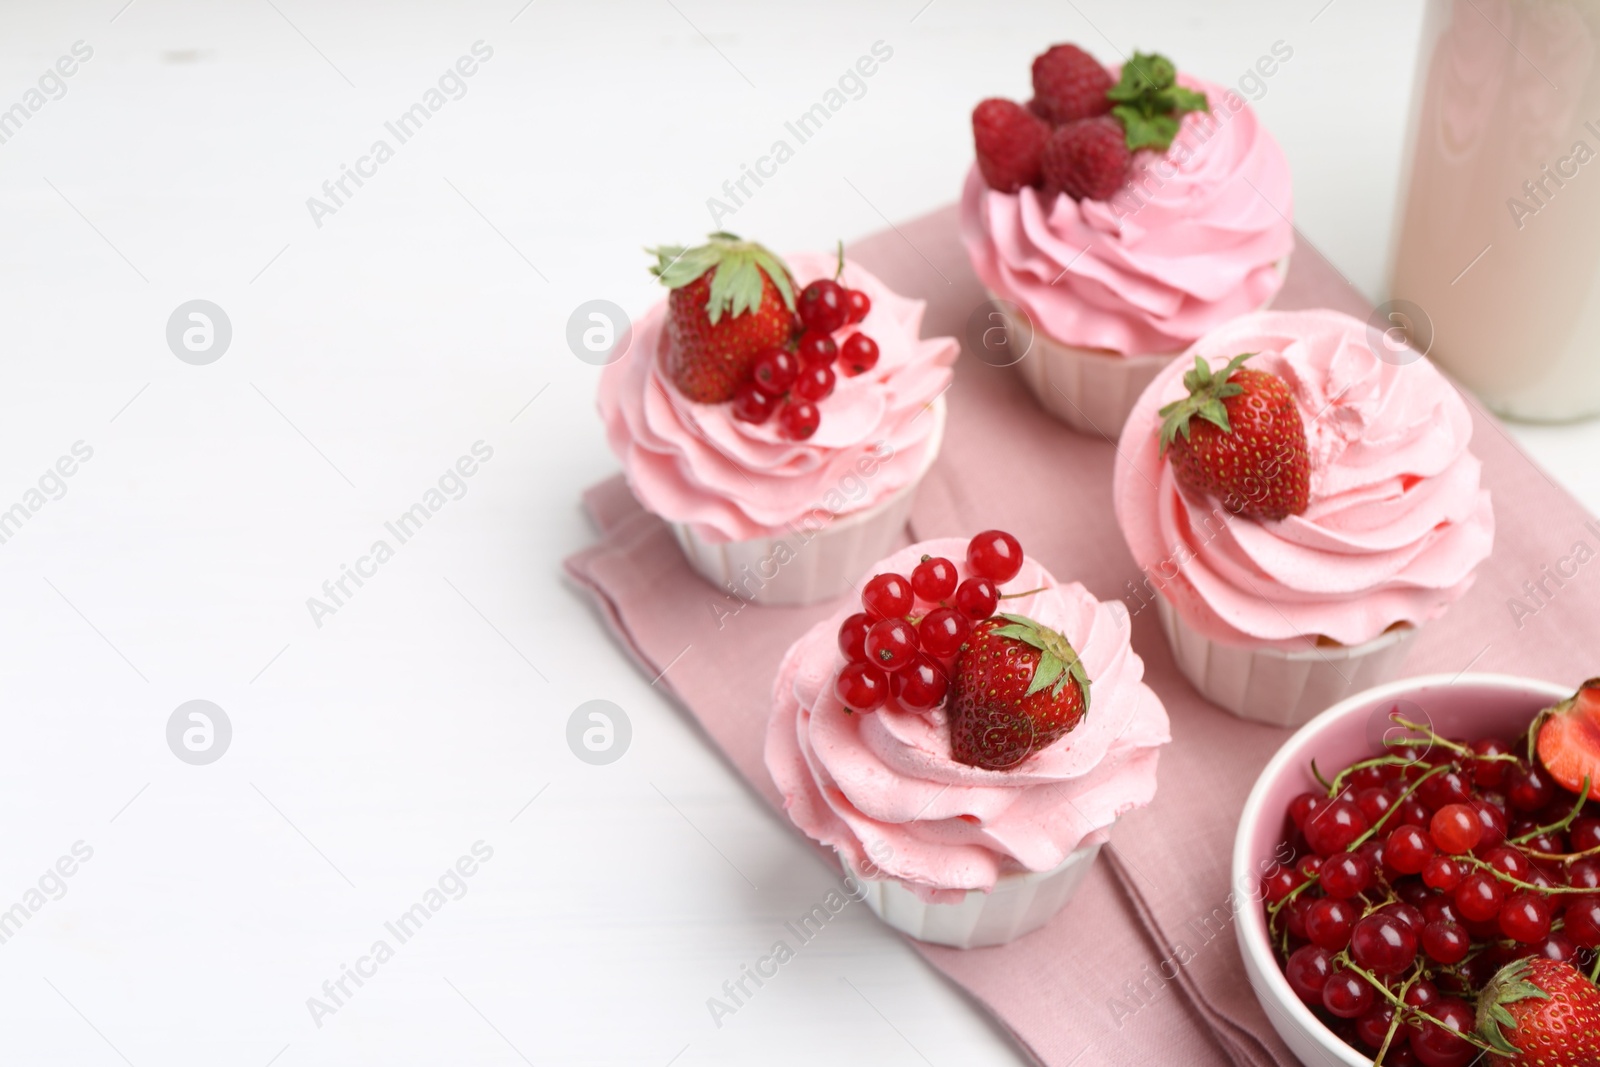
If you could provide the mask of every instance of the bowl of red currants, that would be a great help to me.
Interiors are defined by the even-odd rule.
[[[1417,677],[1375,687],[1336,704],[1295,733],[1263,770],[1243,809],[1232,861],[1236,930],[1250,983],[1277,1032],[1305,1064],[1462,1067],[1494,1051],[1500,1063],[1532,1063],[1512,1053],[1541,1040],[1569,995],[1600,1005],[1593,981],[1600,976],[1600,679],[1572,687],[1501,674]],[[1569,981],[1571,993],[1546,993]]]

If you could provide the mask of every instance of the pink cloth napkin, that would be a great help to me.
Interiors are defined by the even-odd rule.
[[[1151,807],[1122,819],[1080,893],[1048,927],[1001,948],[963,951],[916,944],[917,950],[1000,1020],[1028,1054],[1041,1064],[1294,1064],[1248,986],[1233,930],[1229,881],[1230,855],[1239,812],[1258,773],[1289,732],[1236,719],[1200,698],[1177,671],[1152,610],[1134,618],[1133,642],[1171,716],[1173,741],[1161,758],[1159,793]],[[718,621],[724,595],[689,571],[667,526],[640,508],[619,476],[592,488],[584,500],[602,539],[565,563],[570,577],[590,594],[608,625],[646,673],[674,693],[751,785],[774,805],[780,801],[761,759],[772,672],[786,648],[833,605],[793,608],[748,607]],[[991,367],[969,356],[957,364],[942,454],[919,490],[907,537],[917,540],[1005,527],[1058,578],[1080,580],[1101,599],[1123,597],[1139,573],[1115,524],[1110,498],[1114,443],[1075,433],[1040,410],[1013,369]],[[1600,549],[1600,527],[1517,448],[1497,423],[1475,406],[1474,446],[1495,501],[1497,544],[1468,596],[1420,634],[1406,673],[1504,671],[1573,684],[1600,671],[1592,577],[1580,571],[1532,614],[1512,611],[1511,599],[1535,608],[1523,588],[1584,540]],[[851,254],[896,290],[929,301],[925,332],[965,337],[968,317],[985,299],[961,246],[954,207],[863,240]],[[1303,240],[1276,308],[1332,307],[1365,317],[1370,306]]]

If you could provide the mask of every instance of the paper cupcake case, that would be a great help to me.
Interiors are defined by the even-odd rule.
[[[930,415],[935,420],[922,468],[911,482],[872,507],[837,516],[815,533],[784,532],[768,537],[718,543],[706,540],[687,524],[669,524],[692,569],[712,584],[748,602],[769,605],[803,605],[838,597],[851,589],[854,582],[894,548],[906,529],[916,489],[938,455],[947,413],[942,395],[931,404]],[[780,564],[773,562],[786,556],[791,557]]]
[[[991,893],[970,889],[960,903],[926,903],[897,879],[868,879],[845,858],[845,867],[863,890],[863,900],[887,925],[920,941],[964,949],[1003,945],[1042,927],[1059,913],[1087,876],[1102,845],[1098,842],[1075,849],[1057,868],[1042,872],[1019,872],[1002,875]]]
[[[1080,432],[1116,440],[1141,394],[1162,369],[1183,352],[1124,355],[1104,350],[1068,345],[1046,335],[1035,323],[1017,323],[1014,316],[1002,305],[1000,309],[1013,343],[1019,345],[1031,338],[1031,343],[1017,367],[1033,395],[1050,414]],[[1275,265],[1281,278],[1287,276],[1288,256]],[[1275,292],[1257,311],[1271,306]],[[999,302],[1006,299],[991,293],[991,298]]]
[[[1247,647],[1214,641],[1192,628],[1166,598],[1157,593],[1156,601],[1159,617],[1180,670],[1204,697],[1240,718],[1285,727],[1300,727],[1330,706],[1355,693],[1396,677],[1419,631],[1416,626],[1402,625],[1358,646],[1320,645],[1292,650]]]

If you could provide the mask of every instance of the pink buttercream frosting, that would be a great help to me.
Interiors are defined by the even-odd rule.
[[[1143,663],[1130,647],[1128,614],[1120,603],[1100,603],[1077,583],[1060,584],[1031,558],[1002,591],[1043,590],[1006,603],[1006,611],[1027,616],[1064,634],[1079,653],[1091,682],[1089,711],[1072,731],[1004,772],[979,768],[953,761],[944,709],[913,714],[890,701],[874,712],[847,714],[832,689],[844,661],[837,647],[836,630],[857,607],[849,605],[812,628],[784,655],[775,683],[764,757],[791,818],[804,833],[836,850],[858,870],[897,878],[927,901],[956,903],[969,890],[990,891],[1006,873],[1054,869],[1079,846],[1102,841],[1117,816],[1149,803],[1155,792],[1158,749],[1170,740],[1167,713],[1143,678]],[[939,539],[913,545],[887,558],[871,571],[909,574],[924,553],[951,559],[966,578],[964,539]]]
[[[666,300],[651,308],[634,327],[625,357],[603,370],[597,398],[609,443],[622,462],[629,485],[643,505],[664,519],[689,525],[712,544],[773,535],[804,516],[839,515],[869,508],[916,481],[933,458],[939,420],[929,407],[948,385],[959,346],[955,338],[920,338],[925,302],[900,296],[860,266],[846,260],[841,284],[867,292],[873,306],[860,325],[835,335],[840,343],[857,328],[879,344],[879,361],[873,369],[856,377],[839,376],[834,392],[819,403],[821,426],[806,442],[791,442],[778,436],[776,418],[758,426],[733,419],[730,405],[689,402],[664,375],[658,355],[666,319]],[[786,259],[799,287],[833,274],[837,263],[832,255],[802,254]]]
[[[1063,194],[1051,203],[1033,187],[1011,195],[988,188],[975,165],[969,173],[962,197],[962,231],[974,269],[991,293],[1019,304],[1044,333],[1061,343],[1127,355],[1163,355],[1178,352],[1221,323],[1263,306],[1276,294],[1282,279],[1276,265],[1291,253],[1293,242],[1290,170],[1281,148],[1241,97],[1231,90],[1180,74],[1179,84],[1206,94],[1212,112],[1185,114],[1178,136],[1167,152],[1136,152],[1129,184],[1111,199],[1077,201]]]
[[[1470,587],[1476,566],[1491,552],[1495,522],[1480,463],[1470,450],[1472,416],[1457,390],[1423,357],[1401,365],[1384,361],[1370,348],[1369,324],[1333,310],[1250,314],[1206,336],[1156,378],[1139,399],[1123,431],[1115,467],[1114,504],[1121,528],[1150,588],[1160,589],[1188,624],[1210,639],[1226,643],[1296,648],[1312,635],[1352,646],[1374,639],[1396,624],[1419,625],[1439,616]],[[1259,353],[1245,365],[1279,375],[1289,384],[1305,425],[1311,463],[1310,502],[1304,514],[1270,522],[1230,514],[1216,501],[1181,490],[1159,449],[1160,407],[1187,394],[1181,380],[1197,354],[1215,369],[1244,351]]]

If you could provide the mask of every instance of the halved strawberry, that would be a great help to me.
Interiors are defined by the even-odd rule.
[[[1541,721],[1537,726],[1537,753],[1554,780],[1575,794],[1582,789],[1586,777],[1589,782],[1588,797],[1600,801],[1600,678],[1592,678],[1582,684],[1573,696],[1540,714]]]

